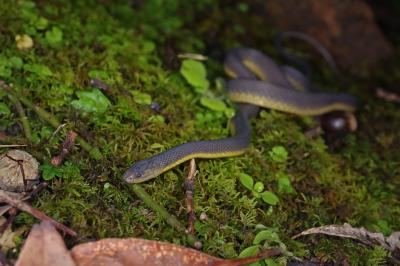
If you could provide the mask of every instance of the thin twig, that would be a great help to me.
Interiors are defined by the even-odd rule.
[[[29,145],[24,144],[7,144],[9,145],[3,144],[5,145],[0,145],[0,148],[8,148],[21,147],[25,147]]]
[[[27,117],[24,109],[21,103],[18,99],[18,98],[13,95],[9,94],[8,96],[15,106],[17,111],[19,114],[22,125],[24,131],[25,137],[29,140],[27,141],[32,142],[32,133],[28,118]]]
[[[56,221],[42,212],[34,208],[28,204],[7,194],[7,193],[1,190],[0,191],[0,200],[1,202],[5,202],[10,205],[28,213],[42,221],[48,221],[54,225],[54,226],[67,234],[71,235],[72,236],[77,236],[77,233],[71,229],[60,223]]]
[[[150,208],[162,218],[171,226],[181,233],[185,233],[186,230],[184,226],[179,222],[175,216],[169,214],[167,210],[152,199],[150,195],[138,184],[135,184],[126,186],[133,192]],[[187,235],[187,240],[189,244],[193,246],[198,241],[195,237],[191,235]]]
[[[197,172],[196,170],[196,166],[195,159],[190,160],[190,167],[188,175],[184,185],[185,186],[186,194],[186,202],[188,218],[188,224],[187,233],[193,235],[194,235],[195,231],[194,224],[196,218],[194,210],[194,199],[193,201],[195,187],[194,180],[194,178]]]
[[[18,209],[15,207],[11,207],[7,212],[9,216],[5,222],[0,226],[0,238],[3,234],[8,228],[12,223],[18,212]]]
[[[59,125],[56,129],[48,139],[46,142],[47,143],[49,143],[61,129],[67,125],[67,123],[66,123]]]
[[[37,106],[29,100],[20,94],[18,94],[18,99],[26,106],[34,111],[41,118],[47,122],[55,128],[59,127],[61,123],[52,114]],[[85,150],[89,153],[92,158],[98,160],[102,159],[103,155],[97,147],[93,147],[87,142],[84,139],[77,135],[76,140],[84,150]],[[0,87],[1,87],[9,94],[17,98],[16,94],[12,88],[6,84],[5,83],[4,81],[0,80]]]
[[[55,156],[51,159],[51,164],[55,166],[60,166],[63,162],[65,158],[69,153],[71,149],[74,145],[77,135],[78,134],[73,131],[69,131],[65,140],[62,145],[61,150],[59,155]]]

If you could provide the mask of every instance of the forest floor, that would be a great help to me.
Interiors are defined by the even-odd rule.
[[[66,126],[52,137],[55,128],[29,108],[24,108],[33,134],[26,136],[18,115],[4,91],[0,91],[0,130],[7,136],[2,138],[3,143],[29,144],[25,150],[39,159],[42,177],[49,183],[49,189],[42,192],[32,205],[77,231],[80,237],[67,239],[68,246],[103,237],[136,237],[161,240],[188,246],[186,236],[170,226],[158,213],[151,210],[124,183],[121,176],[134,162],[188,141],[220,138],[229,135],[228,123],[233,106],[224,93],[223,56],[230,48],[248,43],[241,41],[252,37],[234,18],[249,16],[248,6],[242,3],[223,8],[215,1],[171,1],[167,6],[160,1],[145,1],[133,7],[118,1],[74,1],[0,1],[0,79],[13,86],[17,93],[50,113]],[[352,265],[377,265],[386,261],[390,254],[381,247],[368,247],[352,240],[325,236],[304,236],[293,241],[291,237],[311,227],[346,223],[388,235],[400,229],[400,158],[399,147],[400,117],[399,106],[376,98],[370,89],[377,80],[373,74],[367,79],[358,79],[346,75],[339,80],[321,60],[313,60],[313,80],[318,86],[331,91],[349,92],[358,97],[360,104],[356,114],[359,126],[357,131],[329,144],[320,135],[310,139],[305,133],[318,124],[311,117],[301,117],[265,109],[252,122],[253,134],[251,146],[243,156],[209,160],[197,160],[198,173],[195,180],[195,213],[207,218],[195,222],[196,236],[202,243],[202,250],[209,254],[226,258],[236,257],[246,248],[252,246],[255,235],[262,229],[269,232],[264,245],[282,245],[295,256],[307,260],[331,263],[348,262]],[[157,203],[163,206],[183,224],[187,223],[184,184],[189,166],[184,164],[141,185]],[[210,58],[203,62],[210,86],[202,91],[195,91],[178,70],[181,63],[176,54],[189,52],[201,54]],[[74,130],[94,148],[90,154],[77,144],[60,168],[51,165],[50,158],[58,153],[68,130]],[[16,257],[31,225],[39,221],[25,213],[19,213],[12,228],[27,228],[14,238],[18,248],[7,250],[7,256]],[[259,29],[265,37],[251,41],[254,47],[279,60],[272,43],[276,30],[267,27]],[[251,179],[269,193],[269,204],[239,181],[241,177]],[[93,87],[90,80],[101,81],[107,88],[103,90]],[[223,109],[206,102],[204,98],[222,102]],[[208,35],[217,26],[225,25],[215,36]],[[276,260],[279,265],[291,258],[287,256]]]

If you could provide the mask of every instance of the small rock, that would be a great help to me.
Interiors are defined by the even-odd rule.
[[[7,152],[0,155],[0,189],[11,192],[22,192],[30,190],[33,186],[39,182],[39,164],[35,158],[27,152],[15,149]],[[26,186],[24,180],[25,176]]]

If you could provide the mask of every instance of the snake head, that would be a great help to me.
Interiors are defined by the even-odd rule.
[[[139,161],[134,164],[124,173],[123,178],[126,182],[131,183],[138,183],[143,182],[152,178],[157,177],[160,173],[161,175],[161,171],[158,171],[158,167],[152,163],[151,157],[147,159]]]

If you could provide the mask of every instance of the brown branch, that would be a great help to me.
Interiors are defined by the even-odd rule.
[[[194,235],[195,231],[194,224],[196,218],[194,210],[194,199],[193,201],[195,185],[194,182],[194,178],[196,174],[196,168],[195,159],[190,160],[190,167],[188,175],[184,185],[185,186],[186,194],[186,200],[188,219],[188,224],[187,233],[193,235]]]
[[[7,193],[1,190],[0,191],[0,200],[1,202],[5,202],[10,205],[28,213],[42,221],[47,221],[54,225],[54,226],[67,234],[71,235],[72,236],[77,236],[77,233],[71,229],[56,221],[42,212],[34,208],[28,204],[7,194]]]

